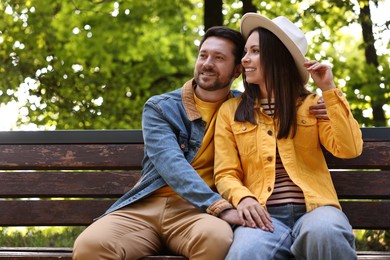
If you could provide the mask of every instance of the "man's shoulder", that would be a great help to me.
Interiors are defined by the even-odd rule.
[[[170,101],[174,102],[181,101],[181,89],[183,88],[179,88],[172,91],[156,95],[153,96],[148,99],[146,103],[153,103],[155,104],[166,101],[168,102]]]
[[[233,97],[237,97],[241,96],[242,92],[238,90],[234,89],[232,89],[231,92],[233,96]]]

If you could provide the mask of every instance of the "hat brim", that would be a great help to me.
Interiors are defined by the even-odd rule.
[[[270,31],[276,35],[282,42],[287,48],[291,54],[295,62],[301,76],[305,84],[309,81],[309,74],[304,66],[305,58],[297,46],[283,30],[271,20],[259,14],[255,13],[246,13],[242,18],[240,28],[241,33],[246,40],[249,36],[249,33],[255,28],[260,27],[264,28]]]

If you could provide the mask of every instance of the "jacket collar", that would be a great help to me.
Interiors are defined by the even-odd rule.
[[[187,115],[190,121],[193,121],[201,118],[201,114],[199,112],[196,108],[196,104],[194,98],[194,94],[195,96],[194,90],[197,84],[196,83],[194,79],[191,79],[184,84],[182,88],[182,101]],[[228,96],[228,99],[234,97],[232,92],[230,92]]]

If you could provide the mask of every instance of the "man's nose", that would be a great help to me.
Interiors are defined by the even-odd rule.
[[[212,67],[214,64],[214,62],[212,58],[210,57],[208,57],[203,64],[203,66],[208,67]]]

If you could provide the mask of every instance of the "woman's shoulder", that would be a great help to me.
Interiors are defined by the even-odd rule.
[[[298,105],[308,106],[312,105],[317,103],[317,102],[320,97],[321,96],[316,93],[311,93],[308,95],[299,102],[300,104]]]
[[[301,115],[308,116],[314,116],[314,115],[310,113],[309,107],[313,105],[317,104],[317,102],[320,97],[319,95],[315,93],[312,93],[297,101],[297,114],[303,116]]]
[[[235,111],[239,104],[241,100],[241,99],[240,95],[239,97],[234,97],[229,99],[223,103],[220,109],[229,110],[233,110]]]

